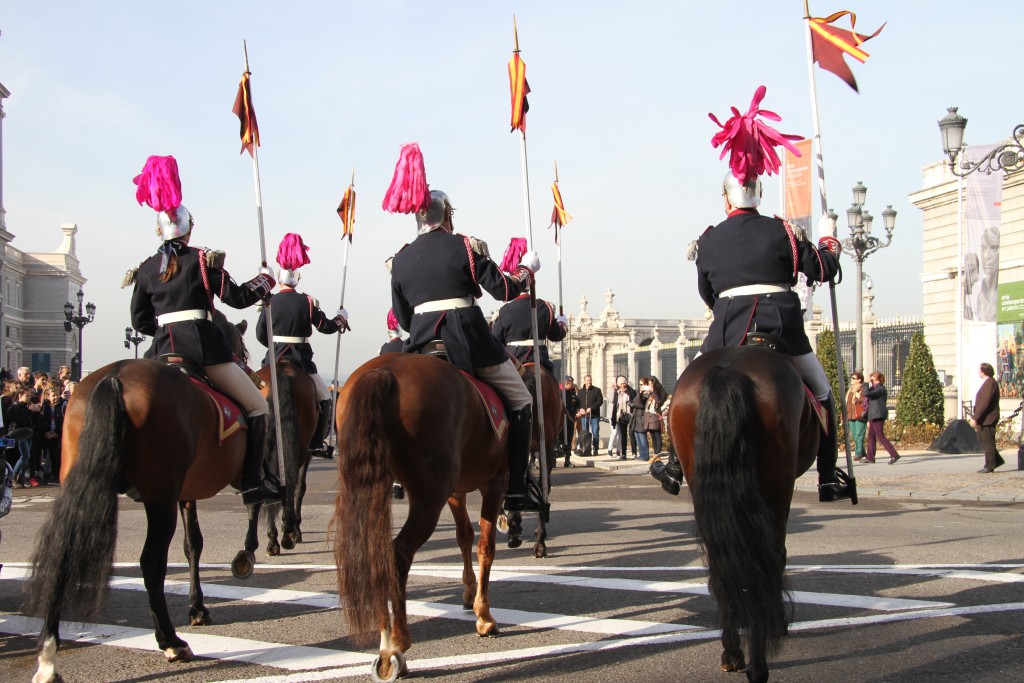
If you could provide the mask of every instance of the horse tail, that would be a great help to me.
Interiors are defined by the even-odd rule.
[[[44,618],[43,634],[55,629],[62,615],[67,611],[87,620],[96,616],[102,608],[106,596],[117,536],[118,490],[121,480],[125,430],[127,421],[122,382],[115,376],[107,376],[95,386],[88,400],[80,439],[78,460],[70,471],[42,529],[32,559],[32,575],[26,587],[26,612]]]
[[[699,539],[709,567],[709,589],[718,602],[722,627],[732,626],[764,632],[769,650],[778,648],[778,641],[785,633],[785,588],[784,584],[785,550],[777,536],[777,519],[759,491],[758,454],[755,425],[759,421],[754,384],[748,376],[730,368],[718,366],[708,372],[703,381],[697,414],[694,446],[696,472],[691,490]]]
[[[389,434],[394,428],[388,419],[398,413],[396,377],[387,367],[368,371],[356,377],[349,388],[344,423],[338,431],[339,486],[333,523],[336,530],[334,551],[338,572],[338,588],[351,635],[360,638],[376,634],[387,621],[389,600],[398,593],[399,587],[391,534],[392,529],[390,491],[393,480],[393,445]]]

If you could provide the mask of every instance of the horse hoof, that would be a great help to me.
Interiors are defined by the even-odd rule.
[[[495,622],[482,622],[478,621],[477,626],[477,635],[482,638],[487,637],[496,637],[501,634],[498,627]]]
[[[375,683],[394,683],[399,677],[408,673],[406,666],[404,657],[401,653],[395,652],[390,656],[388,661],[389,669],[388,677],[382,678],[380,674],[380,668],[383,663],[379,654],[371,666],[371,674],[372,678]]]
[[[269,543],[267,547],[267,552],[268,556],[274,557],[279,556],[281,552],[282,544],[275,541],[276,542]]]
[[[535,558],[540,559],[548,557],[546,551],[546,546],[540,545],[535,546]]]
[[[514,549],[520,547],[522,544],[522,539],[519,537],[510,537],[507,541],[507,546]]]
[[[255,558],[254,553],[246,550],[239,550],[231,564],[232,575],[237,579],[243,580],[248,578],[253,574],[255,562]]]
[[[293,539],[295,544],[303,543],[303,539],[302,534],[300,530],[296,530],[293,534]]]
[[[497,528],[501,533],[506,534],[508,533],[509,527],[508,517],[503,513],[498,516],[496,524]]]
[[[189,621],[189,626],[208,626],[214,624],[208,610],[204,609],[200,611],[196,610],[190,610]]]
[[[295,545],[293,538],[289,534],[285,534],[281,541],[281,547],[285,550],[290,550],[294,549]]]
[[[188,644],[183,646],[177,646],[166,648],[164,651],[164,655],[167,661],[170,662],[184,661],[185,662],[192,661],[194,657],[192,652]]]

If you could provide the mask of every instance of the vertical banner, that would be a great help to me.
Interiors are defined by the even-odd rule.
[[[799,150],[802,156],[798,157],[785,149],[783,178],[785,203],[784,210],[784,216],[792,225],[798,225],[807,231],[809,237],[811,233],[811,215],[812,211],[811,190],[811,173],[812,151],[810,138],[793,143]]]
[[[999,300],[997,314],[997,345],[994,366],[1002,397],[1018,399],[1024,397],[1024,281],[999,284]]]
[[[1003,177],[1001,173],[988,174],[977,172],[965,177],[964,224],[963,279],[964,319],[978,322],[995,323],[998,304],[998,282],[1001,204]],[[994,149],[995,145],[967,147],[965,152],[969,160],[977,161]]]

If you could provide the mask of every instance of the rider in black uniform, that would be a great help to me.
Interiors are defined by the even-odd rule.
[[[534,361],[534,348],[531,304],[528,290],[500,308],[491,327],[492,334],[506,349],[508,353],[523,363]],[[565,338],[568,325],[565,315],[556,315],[554,305],[538,297],[536,301],[537,313],[538,335],[540,342],[540,364],[550,372],[554,373],[554,366],[550,359],[547,345],[544,341],[558,342]]]
[[[404,342],[402,339],[398,321],[394,314],[393,310],[389,309],[387,317],[387,324],[389,341],[383,344],[380,349],[379,356],[388,353],[399,353],[403,351]]]

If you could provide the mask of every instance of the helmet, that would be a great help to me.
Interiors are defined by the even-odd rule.
[[[442,191],[436,190],[430,191],[430,202],[425,208],[416,212],[416,219],[418,231],[421,233],[428,232],[440,226],[452,210],[451,204],[448,195]]]
[[[749,178],[746,183],[742,183],[734,176],[732,172],[728,170],[723,181],[723,193],[728,199],[730,204],[736,208],[754,208],[758,206],[761,200],[762,186],[760,179],[756,177]]]
[[[294,287],[298,284],[301,276],[297,269],[288,269],[281,267],[283,268],[278,268],[278,276],[277,280],[280,285]]]
[[[180,238],[190,233],[192,226],[192,217],[190,213],[184,205],[179,205],[176,209],[172,209],[158,212],[157,226],[159,234],[162,240],[166,241]]]

